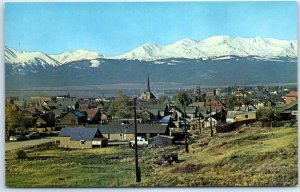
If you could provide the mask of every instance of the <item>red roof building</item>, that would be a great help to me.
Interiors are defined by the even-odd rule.
[[[297,92],[295,91],[291,91],[290,93],[286,94],[285,100],[285,104],[289,104],[293,102],[294,101],[296,101],[298,96],[297,97]]]
[[[89,109],[84,111],[87,113],[87,120],[90,122],[95,123],[99,123],[101,119],[101,114],[100,109]]]

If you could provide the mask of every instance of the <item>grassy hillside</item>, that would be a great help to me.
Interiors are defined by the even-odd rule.
[[[190,153],[186,154],[184,151],[184,146],[173,146],[161,149],[153,148],[152,149],[144,148],[139,151],[140,159],[139,161],[142,173],[142,183],[135,184],[134,150],[126,147],[112,147],[100,149],[78,150],[72,150],[58,149],[55,147],[28,150],[28,157],[24,159],[15,159],[15,152],[6,152],[6,185],[10,187],[106,187],[143,186],[147,187],[156,186],[275,186],[296,185],[298,180],[297,167],[297,128],[243,128],[233,132],[222,134],[216,134],[212,139],[209,135],[209,130],[205,130],[201,135],[193,134],[190,141]],[[156,157],[168,152],[178,152],[181,162],[166,166],[162,166],[154,164]]]
[[[206,135],[206,137],[194,137],[195,143],[190,145],[190,153],[186,154],[181,151],[180,158],[185,162],[177,164],[173,167],[159,167],[155,168],[155,172],[152,178],[146,179],[145,186],[224,186],[271,186],[296,185],[298,180],[297,169],[297,129],[287,128],[244,128],[231,133],[217,134],[213,139]]]

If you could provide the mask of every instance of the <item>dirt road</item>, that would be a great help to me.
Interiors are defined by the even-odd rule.
[[[48,137],[44,138],[32,140],[22,141],[9,142],[5,143],[5,151],[14,150],[24,148],[26,148],[42,144],[54,141],[60,139],[57,137]]]

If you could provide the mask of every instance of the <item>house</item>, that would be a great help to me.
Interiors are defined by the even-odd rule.
[[[146,105],[145,108],[148,112],[152,114],[157,118],[159,119],[160,118],[164,116],[169,115],[169,106],[164,104],[155,104],[151,105]]]
[[[297,121],[298,113],[298,103],[296,99],[295,101],[294,101],[289,104],[279,104],[275,106],[275,109],[280,113],[282,120],[287,120],[296,119]]]
[[[128,141],[134,139],[134,126],[133,124],[121,125],[113,125],[110,124],[106,125],[99,126],[91,125],[86,125],[89,126],[98,127],[103,135],[110,140]],[[140,136],[146,139],[159,135],[169,135],[170,131],[167,125],[163,125],[143,124],[138,124],[137,127],[137,136]]]
[[[158,122],[160,125],[169,125],[171,122],[171,116],[169,115],[167,116],[166,116],[160,119]]]
[[[227,112],[226,121],[228,123],[236,122],[247,121],[255,121],[256,119],[256,111],[229,111]]]
[[[189,118],[190,116],[190,120],[194,120],[192,119],[198,118],[198,107],[191,106],[187,106],[185,109],[186,114]]]
[[[37,128],[30,128],[28,129],[30,133],[31,132],[46,133],[48,133],[52,131],[55,131],[55,128],[51,127],[39,127]]]
[[[113,125],[109,124],[107,125],[97,126],[100,130],[100,131],[103,135],[105,137],[110,140],[127,141],[134,139],[134,132],[132,128],[133,127],[131,124],[127,125]],[[88,125],[86,126],[91,126],[96,127],[94,126],[96,125]],[[128,128],[131,127],[130,129]]]
[[[235,116],[235,120],[236,122],[245,121],[255,121],[256,119],[256,111],[246,111],[239,114],[236,114]]]
[[[84,111],[87,113],[87,122],[89,123],[96,124],[100,123],[101,118],[101,114],[100,109],[89,109]]]
[[[151,146],[156,147],[160,147],[169,146],[173,144],[174,144],[174,137],[170,136],[163,135],[159,135],[148,139],[149,142],[147,143]]]
[[[101,124],[105,124],[108,123],[109,119],[109,116],[103,113],[101,113],[101,118],[100,122]]]
[[[55,116],[53,112],[48,112],[45,114],[43,114],[38,117],[35,124],[35,127],[43,128],[48,127],[54,127],[55,125]]]
[[[41,103],[41,97],[30,97],[32,107],[33,106],[39,106]]]
[[[235,115],[242,113],[241,111],[227,111],[226,120],[227,123],[230,123],[235,122]]]
[[[182,111],[180,108],[179,108],[175,106],[172,106],[169,111],[169,112],[171,115],[171,116],[174,120],[177,119],[175,120],[182,119],[184,115],[183,109]]]
[[[79,102],[79,109],[82,111],[90,109],[89,108],[89,102],[83,101],[85,102],[80,101],[82,102]]]
[[[14,100],[14,104],[20,108],[25,108],[26,106],[26,101],[22,100]]]
[[[218,123],[218,121],[212,117],[208,117],[210,116],[206,117],[202,120],[200,120],[200,124],[201,128],[206,128],[210,127],[210,122],[212,122],[212,127],[215,127]]]
[[[32,117],[37,117],[43,114],[45,114],[46,110],[41,106],[31,106],[33,107],[28,107],[23,110],[24,114],[29,117],[31,116]]]
[[[169,125],[163,125],[145,124],[139,124],[137,127],[137,136],[140,136],[146,139],[146,140],[152,137],[159,135],[170,135],[170,130],[168,126]]]
[[[75,148],[73,149],[80,148],[78,149],[97,147],[103,147],[107,145],[107,139],[103,137],[103,136],[100,131],[96,128],[62,128],[62,129],[59,134],[60,140],[60,147],[67,148]]]
[[[69,126],[76,127],[83,127],[83,126],[87,121],[86,115],[79,111],[69,111],[62,117],[58,120],[56,122],[56,127],[71,127]]]
[[[47,125],[47,123],[43,118],[39,117],[36,121],[36,127],[46,127]]]
[[[90,101],[88,107],[90,109],[96,109],[103,108],[104,107],[104,103],[102,102]]]
[[[296,91],[293,91],[289,92],[287,95],[286,93],[285,100],[285,104],[289,104],[292,103],[292,102],[297,100],[297,92]]]
[[[56,101],[49,101],[47,102],[49,107],[52,109],[61,109],[65,111],[76,110],[80,109],[79,108],[79,102],[75,99],[77,98],[67,98],[61,97],[63,98],[58,97]]]
[[[218,101],[206,99],[205,106],[205,107],[210,108],[213,110],[218,110],[225,109],[225,108],[224,104],[220,101]]]
[[[51,109],[51,108],[46,101],[45,101],[41,103],[41,105],[43,108],[44,109],[48,111],[52,110]]]
[[[134,124],[134,119],[112,119],[110,123],[110,125],[121,125]],[[137,123],[140,124],[142,121],[142,119],[137,119]]]
[[[67,113],[68,112],[64,112],[64,110],[60,109],[52,109],[54,110],[50,110],[53,112],[56,119],[59,119]]]
[[[143,123],[148,123],[153,121],[156,120],[157,117],[146,109],[144,110],[139,110],[137,111],[137,115],[141,118],[142,118]]]
[[[101,102],[97,102],[93,100],[80,100],[78,103],[78,108],[83,111],[85,110],[92,109],[96,109],[101,108],[103,107],[103,103]]]

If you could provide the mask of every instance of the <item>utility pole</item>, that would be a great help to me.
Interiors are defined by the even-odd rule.
[[[189,152],[187,140],[187,131],[186,120],[186,116],[185,105],[185,103],[183,107],[184,109],[184,120],[185,134],[185,150],[187,154]]]
[[[211,105],[211,101],[209,98],[210,104],[210,123],[211,133],[211,137],[213,137],[213,133],[212,122],[212,112]]]
[[[198,123],[200,133],[199,131],[200,135],[201,133],[201,125],[200,120],[200,116],[199,114]]]
[[[138,166],[138,153],[137,138],[137,120],[136,105],[136,100],[134,97],[134,127],[135,143],[135,161],[136,177],[136,182],[141,182],[141,172],[139,167]]]

